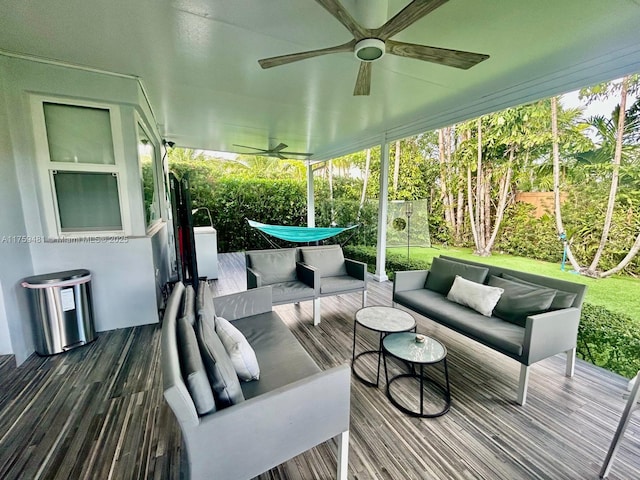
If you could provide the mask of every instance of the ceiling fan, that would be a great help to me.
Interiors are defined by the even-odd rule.
[[[353,95],[370,95],[372,62],[380,59],[386,53],[463,69],[468,69],[489,58],[489,55],[395,41],[390,38],[408,27],[448,1],[449,0],[414,0],[381,27],[372,29],[361,27],[338,0],[315,0],[321,5],[344,26],[350,31],[354,38],[350,41],[342,45],[263,59],[258,61],[263,69],[274,67],[318,56],[343,52],[353,52],[356,58],[361,61]]]
[[[269,157],[275,157],[281,159],[286,159],[290,156],[296,156],[309,157],[313,155],[313,153],[303,152],[287,152],[283,151],[289,146],[283,143],[279,143],[278,145],[272,148],[268,149],[263,149],[244,145],[234,144],[232,146],[256,150],[250,154]],[[250,152],[248,152],[237,152],[246,154]]]

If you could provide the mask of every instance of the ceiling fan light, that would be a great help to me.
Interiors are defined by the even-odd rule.
[[[360,41],[355,45],[354,52],[357,59],[362,61],[369,62],[377,60],[383,56],[385,52],[385,44],[381,39],[368,38]]]

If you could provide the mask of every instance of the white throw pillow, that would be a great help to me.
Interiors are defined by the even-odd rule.
[[[459,304],[470,307],[485,316],[490,317],[504,290],[503,288],[489,286],[464,279],[463,277],[456,275],[454,282],[447,296],[448,299]]]
[[[255,352],[241,332],[227,320],[217,315],[215,320],[216,326],[216,331],[224,346],[230,358],[237,375],[241,380],[245,381],[258,380],[260,375],[260,371]]]

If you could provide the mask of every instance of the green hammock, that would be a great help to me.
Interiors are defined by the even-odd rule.
[[[282,240],[299,243],[320,241],[339,234],[343,232],[357,227],[358,225],[344,228],[336,227],[309,227],[289,226],[273,225],[265,224],[247,219],[250,226],[257,229],[262,232]]]

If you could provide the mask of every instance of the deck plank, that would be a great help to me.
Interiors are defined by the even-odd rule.
[[[519,364],[424,318],[416,315],[418,331],[434,336],[446,345],[452,394],[451,412],[437,419],[416,419],[402,414],[387,400],[383,388],[370,388],[353,379],[352,394],[349,478],[360,479],[596,479],[624,405],[625,379],[578,359],[575,378],[564,378],[564,357],[556,356],[532,366],[527,406],[522,407],[514,403]],[[100,333],[95,343],[60,355],[44,358],[34,355],[17,369],[11,356],[0,356],[0,479],[42,478],[51,479],[178,479],[185,478],[185,456],[178,426],[162,396],[159,324]],[[274,307],[318,365],[324,369],[351,361],[353,315],[360,307],[360,294],[322,298],[322,323],[313,327],[311,302]],[[335,441],[327,442],[259,476],[260,480],[297,480],[333,478],[336,467]],[[630,424],[610,474],[611,480],[640,478],[640,421],[636,416]],[[224,254],[220,257],[220,278],[209,283],[217,295],[246,289],[243,254]],[[368,305],[390,305],[391,284],[371,281]],[[357,350],[375,347],[377,335],[358,329]],[[401,400],[416,399],[414,385],[401,383],[395,391]],[[375,358],[362,356],[362,373],[375,374]],[[401,366],[390,361],[390,374],[398,373]]]

